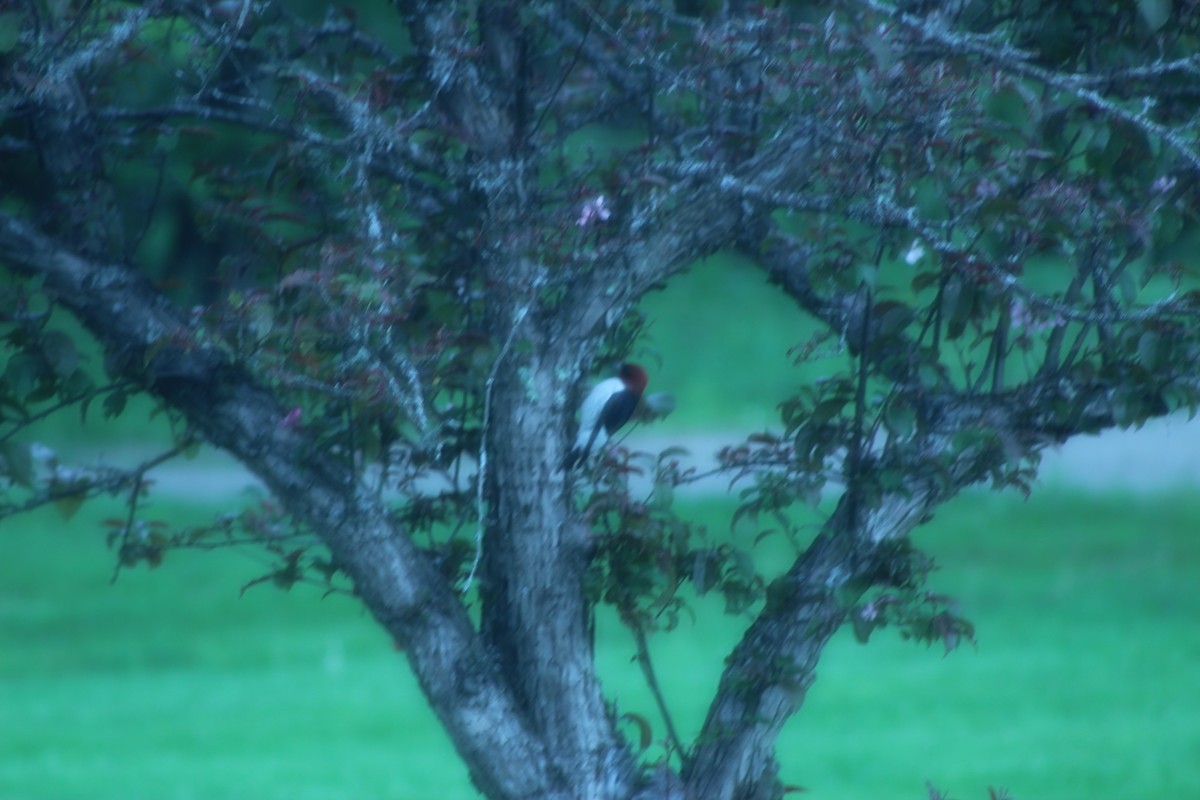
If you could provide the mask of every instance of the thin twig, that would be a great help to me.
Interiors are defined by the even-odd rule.
[[[490,421],[492,390],[502,364],[511,349],[515,336],[531,307],[528,303],[517,311],[513,324],[504,343],[493,365],[485,384],[483,417],[481,426],[476,489],[477,527],[475,539],[475,551],[471,567],[464,582],[462,593],[466,594],[470,589],[481,561],[485,518],[484,511],[484,492],[487,473],[487,438]]]
[[[143,484],[144,473],[140,471],[135,474],[133,486],[130,492],[128,504],[129,508],[121,538],[121,546],[118,551],[110,583],[116,583],[122,567],[125,548],[132,535],[138,507],[138,500]]]
[[[85,396],[68,398],[23,419],[16,423],[12,430],[0,436],[0,445],[9,440],[29,426],[65,408],[84,402],[89,402],[100,395],[123,389],[133,384],[129,381],[122,381],[93,390]]]
[[[104,493],[117,493],[132,480],[140,480],[148,471],[177,456],[193,444],[194,440],[189,438],[175,447],[144,462],[131,470],[125,471],[109,468],[99,470],[91,479],[78,481],[56,491],[40,494],[19,505],[0,505],[0,519],[34,510],[48,504],[69,498],[82,496],[86,499]]]
[[[854,434],[848,458],[846,482],[850,514],[849,528],[856,535],[860,534],[858,512],[861,505],[862,489],[861,483],[865,441],[866,389],[870,356],[870,326],[872,303],[870,290],[864,283],[860,288],[862,313],[859,348],[859,367],[855,399],[854,422]]]
[[[638,625],[631,625],[637,649],[637,658],[646,679],[647,685],[657,706],[667,731],[668,739],[680,756],[681,761],[686,762],[688,754],[682,743],[675,726],[659,684],[653,666],[644,630]]]

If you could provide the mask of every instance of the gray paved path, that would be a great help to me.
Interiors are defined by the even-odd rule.
[[[1040,474],[1040,484],[1047,486],[1066,486],[1099,491],[1147,492],[1161,490],[1200,489],[1200,419],[1189,421],[1181,417],[1155,421],[1138,430],[1106,432],[1097,436],[1078,437],[1060,447],[1046,452]],[[206,501],[232,498],[257,483],[241,466],[222,454],[210,451],[191,461],[181,460],[165,465],[154,473],[158,490],[171,495]],[[696,465],[702,469],[713,463],[713,455],[723,445],[740,440],[738,435],[696,434],[669,440],[645,430],[634,432],[628,440],[630,446],[654,451],[675,444],[687,445]],[[113,453],[105,458],[114,465],[131,465],[137,461],[127,453]],[[725,481],[714,481],[700,491],[724,491]]]

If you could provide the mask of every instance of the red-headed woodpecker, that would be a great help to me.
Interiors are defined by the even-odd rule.
[[[603,447],[610,437],[633,416],[648,382],[647,373],[641,366],[627,363],[621,366],[618,376],[601,381],[590,392],[582,404],[579,433],[566,463],[567,470],[586,461],[594,446]]]

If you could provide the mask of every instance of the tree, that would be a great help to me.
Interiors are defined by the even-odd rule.
[[[170,548],[252,535],[279,558],[276,583],[315,579],[356,595],[399,644],[482,793],[490,797],[758,798],[781,794],[772,745],[783,723],[800,708],[824,644],[848,622],[863,639],[884,623],[953,648],[972,628],[922,587],[927,565],[908,535],[942,503],[974,483],[1026,486],[1044,446],[1198,404],[1200,294],[1183,255],[1195,235],[1200,169],[1200,11],[1192,0],[1053,4],[857,0],[823,3],[416,2],[316,12],[307,3],[161,1],[15,4],[0,13],[3,106],[0,259],[12,281],[0,297],[0,327],[9,355],[0,390],[0,476],[17,488],[0,513],[112,491],[129,492],[131,515],[111,533],[121,564],[157,563]],[[652,458],[653,501],[631,497],[625,478],[643,457],[615,450],[593,469],[563,469],[584,381],[628,353],[641,328],[635,302],[693,262],[718,250],[745,253],[823,332],[796,352],[841,352],[845,369],[781,403],[783,429],[723,450],[721,469],[748,482],[739,516],[752,520],[834,490],[836,507],[793,563],[768,582],[731,546],[706,546],[671,509],[669,488],[694,479],[673,450]],[[177,424],[179,451],[200,441],[231,453],[265,482],[281,508],[186,531],[141,531],[135,515],[144,472],[40,470],[19,432],[50,409],[101,401],[115,415],[134,392],[153,396]],[[639,636],[655,626],[687,580],[756,615],[727,662],[701,735],[652,770],[639,763],[603,701],[589,648],[589,609],[608,602]],[[54,309],[74,315],[103,348],[107,383],[80,366],[79,344],[55,326]],[[166,281],[185,259],[210,285],[200,306]]]

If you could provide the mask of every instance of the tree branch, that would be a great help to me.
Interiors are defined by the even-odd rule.
[[[813,681],[821,652],[863,592],[875,586],[903,586],[910,578],[898,542],[925,520],[930,512],[968,486],[984,479],[1008,457],[1002,441],[960,450],[953,456],[952,436],[977,427],[1022,436],[1024,443],[1046,444],[1061,418],[1028,415],[1029,397],[1012,396],[997,404],[994,397],[946,410],[945,416],[914,445],[883,457],[873,453],[871,471],[886,470],[902,477],[902,485],[864,506],[850,486],[814,541],[787,571],[768,588],[766,605],[729,657],[716,695],[683,776],[690,796],[716,799],[772,796],[775,741],[787,719],[800,708]],[[1101,403],[1081,418],[1078,429],[1111,422]],[[858,477],[870,482],[870,471]]]
[[[868,588],[895,579],[890,563],[893,543],[907,535],[937,506],[967,487],[1072,436],[1118,425],[1117,405],[1123,400],[1103,379],[1073,381],[1056,377],[1027,382],[1018,389],[980,396],[963,390],[923,386],[918,429],[909,447],[870,453],[871,469],[904,476],[903,486],[864,508],[854,485],[849,487],[817,538],[786,574],[770,587],[766,606],[734,651],[684,774],[690,797],[721,798],[752,796],[774,775],[773,747],[784,722],[799,708],[813,679],[818,657],[857,597]],[[869,360],[901,388],[912,385],[916,372],[902,359],[879,359],[879,352],[911,350],[911,342],[901,334],[900,344],[877,345],[878,327],[865,325],[865,310],[844,297],[842,305],[823,297],[809,281],[801,244],[778,235],[757,255],[765,269],[801,307],[853,343],[856,326],[863,325],[863,341],[855,343],[859,358]],[[955,448],[954,437],[970,430],[990,433],[976,445]],[[1162,415],[1169,409],[1149,387],[1150,415]],[[1200,377],[1180,374],[1174,380],[1194,391],[1200,386]],[[855,476],[858,482],[871,479],[869,474]]]
[[[1194,136],[1189,140],[1182,129],[1155,122],[1147,113],[1152,104],[1146,104],[1141,111],[1132,111],[1093,88],[1098,83],[1111,87],[1113,79],[1109,76],[1082,75],[1052,71],[1030,63],[1031,54],[1010,45],[998,43],[996,38],[950,29],[941,20],[909,14],[875,0],[860,0],[862,5],[895,20],[918,36],[952,54],[976,56],[986,64],[1025,78],[1029,78],[1074,96],[1106,116],[1132,125],[1165,141],[1194,168],[1200,170],[1200,149]],[[1195,73],[1200,65],[1200,59],[1193,57],[1165,64],[1152,65],[1133,73],[1139,77],[1149,74],[1174,72]]]
[[[567,301],[576,312],[565,315],[574,336],[584,336],[604,321],[610,322],[654,286],[703,257],[735,244],[751,230],[758,230],[765,211],[764,204],[725,192],[721,186],[684,178],[664,190],[647,192],[640,206],[633,209],[624,224],[624,234],[597,248],[589,257],[590,267],[569,289]],[[805,130],[794,130],[763,148],[736,173],[738,181],[760,187],[763,193],[775,192],[802,181],[807,172],[810,141]]]
[[[306,433],[279,425],[287,413],[270,390],[218,350],[197,340],[186,321],[146,279],[124,266],[94,263],[74,254],[10,214],[0,212],[0,255],[18,274],[42,276],[48,289],[98,338],[124,377],[148,382],[150,391],[184,414],[192,428],[212,444],[234,455],[266,484],[292,514],[316,531],[371,613],[403,648],[432,706],[453,739],[481,790],[490,796],[524,798],[547,793],[556,782],[544,744],[531,735],[491,655],[484,648],[456,594],[428,557],[392,521],[376,497],[340,464],[328,457]]]
[[[438,160],[411,143],[400,144],[390,136],[377,142],[373,148],[362,148],[361,136],[378,134],[381,122],[372,121],[371,130],[341,139],[334,139],[307,127],[278,121],[272,109],[253,107],[227,107],[211,106],[192,101],[180,101],[170,105],[142,108],[111,108],[98,111],[97,116],[108,121],[155,122],[177,119],[192,119],[235,125],[250,130],[278,135],[285,139],[362,162],[369,171],[412,190],[419,198],[426,212],[439,212],[463,203],[462,189],[451,183],[442,187],[424,178],[423,174],[447,177],[450,171]],[[255,116],[256,111],[262,112],[262,117]]]
[[[618,46],[624,45],[624,41],[607,27],[592,11],[581,4],[576,3],[577,8],[588,20],[588,27],[582,32],[561,13],[561,8],[551,4],[540,7],[540,13],[550,30],[571,48],[578,48],[587,62],[596,69],[626,98],[635,96],[644,90],[645,84],[631,71],[607,52],[600,41],[588,41],[587,30],[594,26],[598,27]],[[640,53],[637,58],[630,60],[635,63],[643,59]]]
[[[474,60],[464,56],[478,45],[470,40],[456,16],[456,4],[413,0],[395,0],[395,4],[402,13],[414,44],[423,59],[423,71],[433,87],[433,94],[439,104],[465,136],[467,143],[485,153],[495,155],[507,153],[512,142],[513,122],[505,111],[506,104],[488,83]]]
[[[881,323],[879,319],[864,320],[864,316],[870,316],[864,303],[865,293],[841,293],[831,299],[822,295],[812,283],[808,267],[808,247],[794,237],[775,230],[765,242],[743,242],[741,250],[766,272],[771,282],[776,284],[805,312],[820,321],[846,343],[852,355],[865,354],[875,368],[901,386],[911,385],[915,379],[916,368],[910,359],[895,357],[894,352],[911,356],[915,351],[916,343],[902,333],[891,334],[899,337],[899,345],[894,349],[875,346],[875,342],[880,332]]]
[[[911,497],[889,494],[878,507],[860,510],[859,530],[855,531],[848,492],[816,538],[789,571],[769,587],[766,606],[729,657],[718,689],[683,777],[691,796],[714,800],[773,795],[775,775],[774,746],[784,723],[799,709],[815,677],[815,666],[826,644],[844,621],[851,604],[866,588],[888,579],[892,543],[915,527],[931,504],[947,498],[929,490],[920,490]]]

